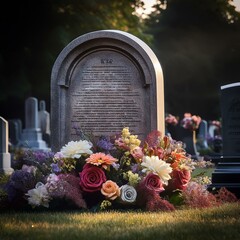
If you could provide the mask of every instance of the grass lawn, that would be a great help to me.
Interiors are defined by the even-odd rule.
[[[210,240],[214,239],[219,240],[223,239],[230,240],[240,240],[240,205],[236,203],[234,204],[226,204],[219,207],[204,209],[179,210],[172,212],[160,212],[156,213],[140,212],[115,212],[93,213],[69,212],[22,212],[0,213],[0,240],[15,239],[58,239],[56,240],[65,239],[86,239],[90,240],[111,239],[122,239],[126,240],[143,239],[159,240],[157,239],[170,240]]]

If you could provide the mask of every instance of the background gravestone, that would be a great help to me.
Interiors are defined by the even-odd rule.
[[[121,131],[123,127],[129,127],[131,132],[138,135],[143,140],[150,131],[158,129],[164,134],[164,102],[163,79],[161,67],[153,51],[142,41],[136,37],[126,32],[111,30],[105,30],[88,33],[77,38],[64,48],[56,60],[52,70],[51,89],[51,136],[52,150],[57,151],[70,140],[79,140],[76,130],[77,127],[82,131],[87,134],[91,133],[95,136],[108,135],[112,135]]]
[[[50,146],[50,115],[46,110],[46,102],[43,100],[42,99],[39,103],[38,121],[38,127],[41,129],[42,135],[43,140]]]
[[[215,170],[212,174],[212,183],[210,187],[211,189],[215,188],[226,187],[234,193],[240,198],[240,82],[236,83],[225,85],[221,87],[221,104],[222,126],[223,148],[223,155],[220,157],[219,162]]]
[[[38,126],[38,101],[35,97],[30,97],[26,99],[25,104],[25,129],[23,129],[21,142],[20,146],[28,148],[39,149],[47,149],[47,147],[46,142],[42,140],[42,134],[40,129]]]
[[[9,131],[8,127],[8,123],[4,118],[0,117],[0,173],[9,174],[10,174],[14,171],[13,170],[11,167],[11,156],[9,152],[8,151],[8,141],[9,137],[8,132]]]
[[[199,129],[197,137],[197,146],[200,150],[203,149],[208,149],[207,137],[208,131],[208,125],[207,121],[202,119],[199,126]]]
[[[239,83],[229,84],[221,87],[221,104],[222,120],[222,124],[223,132],[222,130],[223,146],[223,155],[230,156],[240,156],[240,81]]]
[[[21,139],[22,129],[22,123],[21,119],[10,119],[9,121],[8,119],[9,129],[9,137],[11,145],[15,147],[18,146],[19,143]]]

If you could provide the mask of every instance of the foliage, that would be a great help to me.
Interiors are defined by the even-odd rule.
[[[220,114],[219,97],[220,86],[230,83],[239,81],[238,60],[240,57],[240,13],[235,11],[235,7],[227,0],[162,0],[157,2],[156,11],[145,21],[148,26],[148,33],[152,34],[154,39],[154,50],[160,60],[163,70],[165,82],[165,89],[166,111],[179,115],[183,112],[192,112],[197,111],[205,119],[217,118]]]
[[[5,118],[12,114],[15,118],[21,116],[20,112],[15,117],[16,110],[21,108],[26,97],[33,96],[44,99],[49,103],[49,99],[51,71],[55,60],[57,56],[66,45],[75,38],[85,33],[97,30],[108,29],[114,29],[126,31],[139,37],[148,42],[149,36],[143,33],[142,25],[137,16],[132,14],[134,12],[135,6],[139,4],[139,0],[125,0],[121,1],[115,0],[81,0],[77,1],[69,0],[48,0],[34,1],[24,0],[22,1],[13,0],[9,1],[5,1],[2,7],[0,26],[2,31],[1,46],[3,46],[0,51],[0,74],[1,82],[0,111],[6,114]],[[11,112],[11,104],[14,104],[12,108],[15,112]]]

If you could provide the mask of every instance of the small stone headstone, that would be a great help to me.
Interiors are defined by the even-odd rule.
[[[216,135],[217,130],[218,132],[218,127],[214,125],[210,125],[208,129],[209,138],[210,136],[213,140]]]
[[[20,119],[11,119],[8,121],[9,125],[9,138],[11,145],[15,146],[19,146],[18,145],[21,139],[22,129],[22,123]]]
[[[207,149],[208,147],[207,139],[208,133],[208,124],[206,120],[201,120],[199,127],[197,138],[198,146],[201,149]]]
[[[46,142],[42,140],[42,134],[40,129],[38,126],[38,101],[35,97],[31,97],[25,100],[25,129],[23,129],[22,137],[21,142],[21,146],[28,148],[44,149],[48,149],[47,148]]]
[[[51,89],[51,142],[53,151],[59,150],[63,145],[72,140],[79,140],[76,130],[77,127],[86,134],[92,134],[97,137],[103,135],[112,135],[121,132],[122,128],[129,127],[131,132],[138,135],[140,139],[145,139],[148,133],[154,130],[158,130],[165,134],[164,119],[164,94],[162,70],[157,58],[151,49],[142,41],[136,37],[128,33],[114,30],[105,30],[88,33],[77,38],[65,47],[56,60],[52,70]]]
[[[193,131],[186,129],[182,127],[180,127],[179,136],[179,140],[183,142],[185,145],[185,149],[188,154],[190,154],[193,159],[198,159],[199,153],[198,153],[195,139]]]
[[[13,170],[11,167],[11,156],[9,152],[8,151],[8,143],[9,135],[8,131],[9,131],[8,127],[8,123],[4,118],[0,117],[0,173],[9,174],[10,174],[14,171]]]
[[[38,121],[38,126],[41,130],[43,139],[48,145],[49,147],[50,145],[50,115],[46,110],[46,102],[43,100],[42,99],[39,103]]]

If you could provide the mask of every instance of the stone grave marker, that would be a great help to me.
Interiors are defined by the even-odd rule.
[[[240,198],[240,82],[229,84],[221,87],[221,96],[220,100],[221,104],[222,127],[223,147],[223,155],[220,157],[219,162],[215,170],[212,174],[212,184],[208,187],[211,189],[216,188],[225,187],[237,195],[238,198]]]
[[[35,97],[30,97],[26,99],[25,104],[25,129],[23,129],[21,143],[20,145],[23,147],[37,149],[47,149],[47,147],[46,142],[42,140],[42,134],[40,129],[38,126],[38,101]]]
[[[228,156],[240,156],[240,82],[237,83],[229,84],[221,87],[221,101],[222,123],[222,128],[223,148],[223,155]]]
[[[39,103],[38,121],[38,127],[41,129],[42,135],[43,140],[50,146],[50,115],[46,110],[46,102],[43,100],[42,99]]]
[[[198,153],[196,143],[194,136],[193,131],[186,129],[182,127],[180,127],[179,136],[179,140],[183,142],[185,146],[185,149],[188,154],[190,154],[193,159],[198,159],[199,155],[199,151]]]
[[[4,118],[0,117],[0,173],[9,174],[10,174],[14,171],[13,170],[11,167],[11,156],[9,152],[8,151],[8,144],[9,134],[8,123]]]
[[[163,76],[160,64],[157,58],[151,49],[140,39],[128,33],[115,30],[103,30],[88,33],[75,39],[64,48],[56,60],[52,70],[51,83],[51,135],[52,151],[58,151],[65,144],[72,140],[79,140],[76,130],[77,127],[82,131],[87,134],[91,133],[95,136],[108,135],[112,135],[120,132],[123,127],[128,127],[132,133],[137,134],[142,141],[151,130],[160,130],[164,135],[164,99]]]
[[[197,146],[201,149],[207,149],[208,147],[207,139],[208,133],[208,125],[207,121],[202,119],[200,123],[197,137]]]
[[[8,121],[9,125],[9,135],[10,143],[14,146],[18,146],[19,142],[21,141],[22,127],[22,123],[21,119],[11,119]]]
[[[214,125],[210,125],[208,129],[208,133],[211,138],[212,138],[213,140],[216,135],[216,133],[218,129],[218,127]]]

